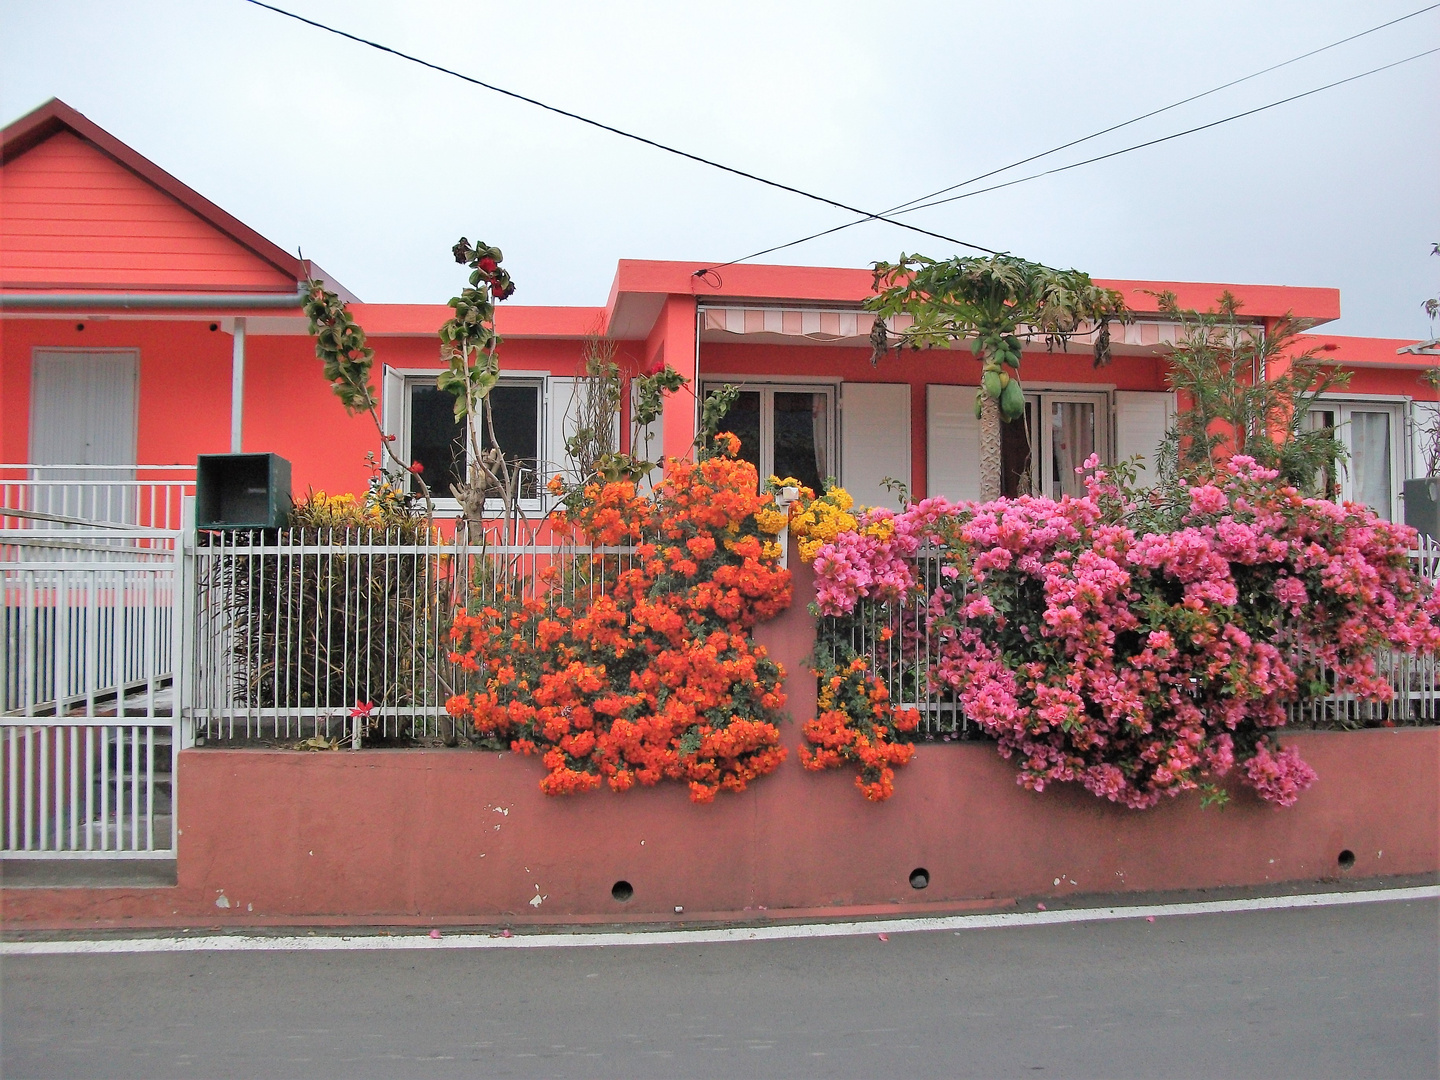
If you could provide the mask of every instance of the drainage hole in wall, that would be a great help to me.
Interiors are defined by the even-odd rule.
[[[910,875],[909,880],[912,889],[921,890],[929,886],[930,878],[928,871],[924,868],[916,868]]]
[[[634,894],[634,890],[632,886],[628,881],[620,880],[613,885],[611,891],[612,898],[619,902],[626,902],[630,900]]]
[[[1354,852],[1348,849],[1340,851],[1337,861],[1339,867],[1343,870],[1349,870],[1354,866],[1356,859]]]

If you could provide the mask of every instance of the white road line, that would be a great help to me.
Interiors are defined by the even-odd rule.
[[[707,929],[519,934],[507,938],[490,933],[461,932],[434,938],[422,931],[397,935],[343,935],[331,933],[300,936],[266,936],[236,933],[182,937],[0,942],[0,957],[199,952],[358,951],[434,949],[515,949],[641,945],[674,945],[825,938],[1048,925],[1340,906],[1440,898],[1440,884],[1416,887],[1167,904],[888,919],[838,923],[819,923]]]

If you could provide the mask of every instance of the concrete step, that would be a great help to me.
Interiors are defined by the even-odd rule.
[[[174,859],[129,859],[123,858],[79,859],[74,858],[32,859],[0,858],[0,888],[149,888],[173,886],[177,885],[177,865]]]

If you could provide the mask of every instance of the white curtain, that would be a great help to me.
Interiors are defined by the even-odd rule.
[[[1370,412],[1352,411],[1350,416],[1352,463],[1355,501],[1369,505],[1383,520],[1392,520],[1392,480],[1390,414],[1385,412]]]
[[[822,483],[832,474],[828,456],[828,395],[815,392],[812,396],[812,432],[817,472]]]
[[[1052,402],[1052,460],[1051,497],[1058,499],[1062,494],[1083,495],[1085,489],[1081,477],[1075,472],[1095,450],[1095,405],[1088,402]]]

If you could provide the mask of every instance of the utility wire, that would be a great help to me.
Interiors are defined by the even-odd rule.
[[[1439,8],[1439,2],[1243,76],[1116,124],[999,167],[923,196],[903,202],[882,211],[883,216],[925,208],[915,204],[939,205],[925,202],[947,193],[1114,132],[1330,50]],[[708,268],[712,270],[720,269],[805,243],[874,220],[881,219],[881,215],[860,218]]]
[[[907,213],[942,205],[977,195],[1063,172],[1210,129],[1225,123],[1260,113],[1390,69],[1439,52],[1440,45],[1402,59],[1267,104],[1243,111],[1221,119],[1066,165],[1038,172],[1005,182],[920,204],[909,208]]]
[[[889,214],[1012,169],[1095,139],[1233,87],[1439,8],[1440,2],[1426,7],[1309,51],[1143,114],[1014,162],[888,209],[884,213]]]
[[[988,254],[997,255],[1001,253],[989,248],[952,237],[905,222],[892,220],[883,214],[872,214],[863,209],[691,153],[492,84],[443,66],[259,0],[244,0],[255,6],[450,76],[502,95],[677,156],[750,180],[852,213],[862,215],[865,220],[880,220],[929,237]]]

